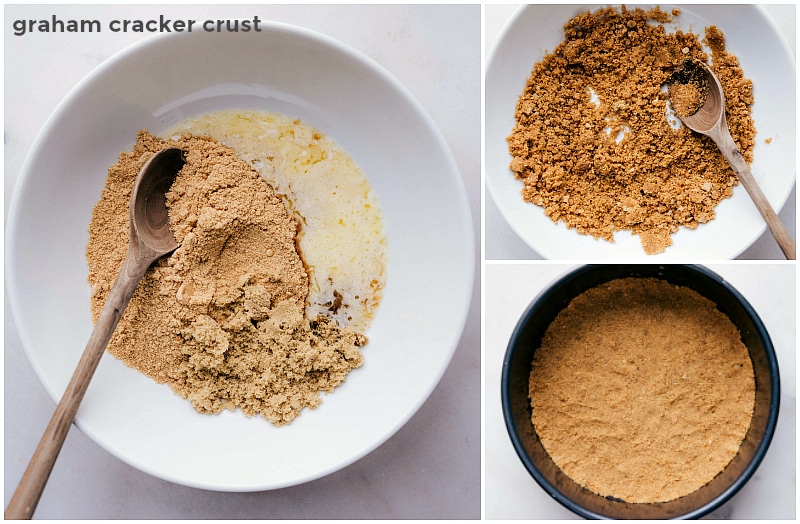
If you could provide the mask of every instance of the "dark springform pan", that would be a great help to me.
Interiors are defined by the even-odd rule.
[[[630,265],[604,264],[582,266],[564,275],[537,296],[521,317],[509,341],[502,369],[502,404],[506,426],[513,445],[522,463],[540,486],[562,505],[581,516],[594,519],[689,519],[698,518],[714,510],[732,497],[752,476],[764,457],[772,439],[778,417],[780,390],[778,365],[771,340],[757,313],[740,293],[715,273],[701,266],[683,265]],[[727,315],[738,328],[753,362],[756,387],[754,412],[750,427],[738,453],[727,467],[707,485],[688,495],[666,503],[634,504],[598,495],[584,488],[568,477],[557,467],[543,447],[531,422],[531,410],[528,394],[528,380],[533,356],[547,327],[561,310],[577,295],[590,288],[607,281],[625,277],[653,277],[693,289],[717,304],[718,309]]]

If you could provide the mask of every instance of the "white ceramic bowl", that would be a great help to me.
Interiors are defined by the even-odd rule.
[[[732,198],[722,201],[716,209],[718,218],[694,230],[682,229],[672,237],[673,243],[663,254],[649,256],[644,253],[639,238],[626,231],[616,232],[614,244],[567,229],[563,222],[556,224],[544,215],[542,208],[523,201],[520,192],[522,185],[508,167],[511,160],[506,141],[514,126],[515,103],[523,90],[534,64],[563,40],[563,25],[574,15],[601,7],[597,5],[530,5],[518,10],[501,33],[488,58],[485,81],[485,168],[486,186],[505,220],[523,241],[546,259],[595,259],[702,260],[735,258],[758,238],[766,229],[764,222],[743,187],[737,185]],[[795,64],[791,50],[773,21],[760,5],[661,5],[666,12],[677,6],[683,13],[671,26],[703,35],[704,28],[714,23],[725,33],[727,49],[738,57],[745,75],[753,81],[755,102],[751,110],[757,130],[752,171],[772,206],[778,211],[785,203],[795,183]]]
[[[383,210],[389,245],[387,279],[384,298],[368,335],[364,364],[316,410],[308,411],[286,428],[277,428],[259,417],[247,418],[236,411],[215,416],[199,415],[186,400],[108,355],[103,357],[75,420],[83,432],[111,453],[131,465],[160,478],[190,486],[227,491],[266,490],[298,484],[329,474],[359,459],[394,434],[426,400],[447,367],[461,335],[471,297],[474,274],[474,243],[467,197],[455,162],[436,126],[407,90],[376,63],[328,37],[292,26],[266,23],[261,33],[185,33],[149,38],[112,57],[76,86],[55,111],[36,140],[22,170],[9,213],[6,250],[7,284],[11,307],[26,354],[49,394],[57,400],[66,386],[92,329],[85,255],[91,211],[99,197],[109,165],[132,146],[138,129],[147,128],[155,134],[190,115],[217,109],[252,107],[296,116],[328,134],[352,155],[373,186]]]

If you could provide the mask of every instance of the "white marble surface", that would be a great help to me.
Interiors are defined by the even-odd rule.
[[[450,367],[422,409],[389,441],[352,466],[311,483],[270,492],[248,493],[219,493],[183,487],[147,475],[112,457],[73,426],[38,507],[36,518],[104,519],[279,518],[394,518],[479,518],[481,509],[480,314],[479,276],[476,268],[475,293],[465,331]],[[479,238],[481,191],[480,169],[481,133],[481,5],[430,5],[286,5],[202,6],[153,4],[133,6],[5,6],[5,79],[4,214],[24,159],[42,125],[61,99],[90,71],[114,53],[146,35],[131,33],[37,34],[15,37],[10,30],[12,20],[49,18],[54,14],[63,19],[93,18],[107,22],[116,18],[150,19],[162,14],[169,18],[193,19],[258,17],[304,26],[342,41],[377,61],[411,90],[439,126],[456,159],[469,194],[476,242]],[[39,383],[23,353],[5,300],[4,411],[5,415],[4,480],[6,505],[55,406]]]
[[[505,221],[487,191],[485,204],[484,231],[486,260],[536,260],[543,258],[520,239]],[[487,57],[508,20],[520,6],[517,5],[489,5],[484,9],[485,53]],[[786,38],[792,50],[796,50],[796,4],[782,4],[780,5],[764,5]],[[757,241],[736,258],[743,260],[784,259],[783,253],[767,230]],[[793,237],[796,233],[796,185],[783,208],[777,213]],[[792,169],[796,166],[786,166]]]
[[[487,519],[575,519],[579,518],[550,497],[531,477],[515,453],[505,427],[500,398],[501,367],[509,338],[520,316],[541,290],[574,266],[545,262],[532,263],[487,263],[485,269],[484,321],[485,341],[485,432],[484,453],[485,515]],[[754,263],[730,262],[705,266],[720,275],[738,289],[759,314],[772,339],[778,359],[781,376],[781,394],[779,418],[774,438],[766,456],[750,481],[728,502],[709,515],[708,519],[795,519],[796,481],[796,265],[790,262]]]

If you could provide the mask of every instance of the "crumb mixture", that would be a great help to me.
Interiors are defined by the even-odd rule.
[[[138,286],[108,346],[110,353],[158,382],[167,384],[178,394],[190,400],[199,412],[218,413],[225,409],[241,409],[247,416],[259,414],[279,427],[293,421],[305,407],[314,408],[321,403],[320,392],[330,392],[344,381],[349,371],[363,363],[360,348],[367,342],[364,336],[325,317],[306,318],[304,309],[310,283],[296,244],[298,226],[272,188],[247,163],[237,158],[231,149],[209,138],[186,135],[167,142],[142,130],[132,152],[120,154],[119,162],[110,168],[103,193],[93,212],[87,253],[93,317],[96,321],[123,260],[128,246],[128,204],[133,183],[142,165],[154,152],[171,145],[186,151],[186,162],[167,196],[170,224],[180,246],[172,255],[162,258],[149,269]]]
[[[662,253],[672,242],[671,237],[682,226],[692,229],[715,218],[715,206],[723,199],[730,197],[737,178],[712,140],[681,126],[675,130],[669,124],[666,85],[672,72],[688,59],[710,61],[696,34],[680,31],[668,34],[663,24],[672,21],[680,12],[666,13],[657,7],[649,9],[603,8],[574,17],[564,27],[565,40],[536,64],[516,105],[516,124],[508,139],[512,170],[523,183],[522,199],[544,208],[546,216],[582,233],[612,242],[615,231],[628,230],[639,236],[646,254]],[[748,107],[753,103],[752,82],[744,77],[736,57],[725,51],[724,36],[715,25],[706,28],[703,42],[712,50],[713,68],[725,92],[727,119],[732,135],[746,161],[751,162],[755,131]]]
[[[703,87],[694,83],[686,83],[684,84],[672,84],[670,87],[670,100],[674,107],[676,114],[681,118],[693,115],[703,106],[707,97],[707,86]]]
[[[529,382],[533,425],[550,457],[568,476],[595,493],[633,503],[667,502],[695,491],[713,479],[732,460],[748,430],[754,406],[755,386],[752,362],[736,327],[712,302],[691,289],[648,278],[624,278],[605,283],[580,294],[551,322],[535,355]]]
[[[704,105],[708,95],[709,86],[704,70],[693,61],[687,61],[671,76],[668,89],[669,99],[678,117],[683,118],[693,115]]]

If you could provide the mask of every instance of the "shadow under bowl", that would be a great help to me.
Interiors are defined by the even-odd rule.
[[[516,452],[529,473],[546,492],[564,506],[580,516],[595,519],[690,519],[700,517],[712,511],[730,499],[751,477],[764,457],[772,439],[778,416],[780,389],[778,365],[771,340],[759,316],[742,295],[718,275],[700,265],[587,265],[574,270],[560,278],[537,296],[523,314],[510,338],[502,369],[502,404],[506,426]],[[544,448],[531,421],[531,408],[528,392],[528,382],[534,353],[540,345],[543,334],[559,312],[574,298],[586,290],[608,281],[628,277],[647,277],[663,279],[673,284],[691,288],[715,303],[720,311],[726,314],[738,329],[753,363],[756,387],[754,411],[749,429],[737,454],[721,473],[700,489],[672,501],[660,503],[628,503],[621,500],[596,494],[581,486],[560,470]]]

